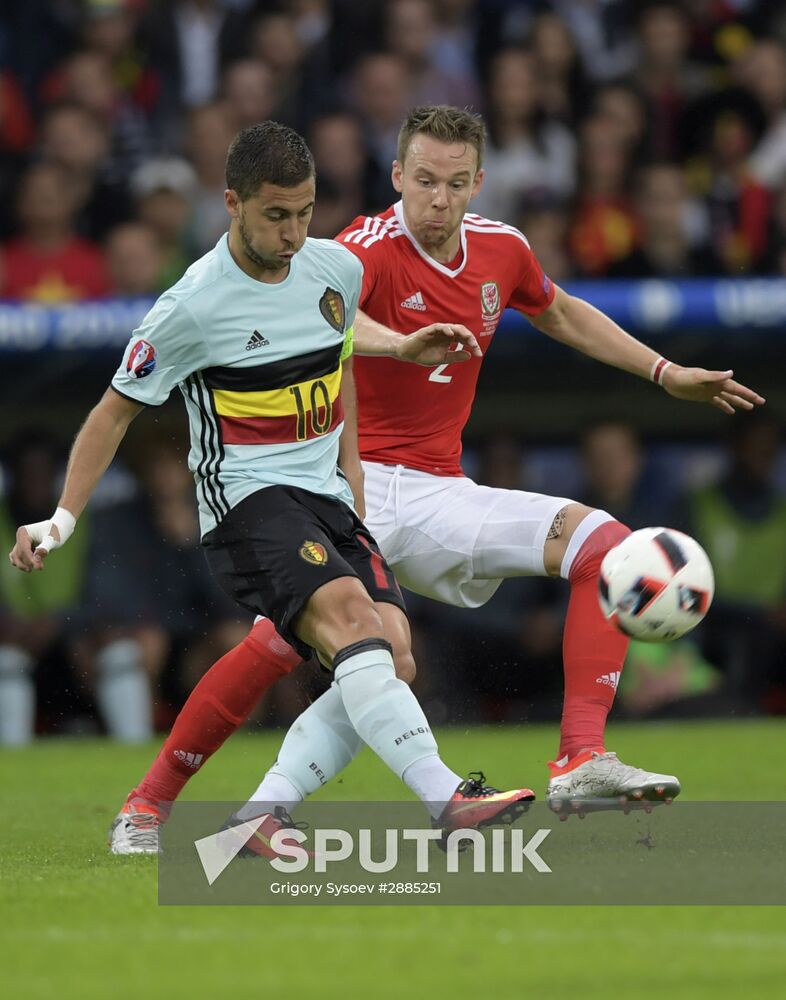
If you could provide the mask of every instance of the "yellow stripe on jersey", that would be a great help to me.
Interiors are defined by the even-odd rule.
[[[263,391],[248,391],[212,390],[216,409],[219,416],[240,418],[266,416],[286,416],[298,413],[299,409],[298,400],[311,400],[316,382],[323,383],[317,395],[321,403],[324,391],[332,404],[340,393],[342,371],[340,365],[335,371],[318,379],[307,380],[282,389]]]

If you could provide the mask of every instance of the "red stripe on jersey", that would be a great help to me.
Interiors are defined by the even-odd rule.
[[[311,411],[306,412],[304,420],[296,414],[290,414],[277,417],[235,417],[219,416],[219,424],[223,443],[227,445],[262,445],[286,443],[307,440],[322,436],[334,430],[344,418],[342,398],[339,396],[333,405],[329,428],[319,433],[314,429]],[[324,407],[317,407],[317,421],[320,426],[326,415]]]
[[[361,534],[357,534],[355,538],[368,550],[370,557],[370,563],[377,587],[381,590],[387,590],[394,589],[398,592],[398,587],[391,571],[387,568],[381,555],[369,542],[367,538]]]

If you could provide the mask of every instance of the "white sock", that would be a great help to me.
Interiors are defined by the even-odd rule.
[[[0,745],[9,746],[19,746],[30,742],[34,734],[35,708],[35,693],[32,675],[34,665],[32,657],[22,648],[3,644],[0,648]]]
[[[258,803],[262,802],[273,806],[282,805],[286,808],[310,795],[346,767],[364,745],[348,718],[338,686],[335,681],[328,690],[311,704],[298,718],[287,733],[276,761],[252,796],[247,807],[238,813],[239,818],[247,819],[259,814]]]
[[[447,768],[437,755],[420,759],[409,766],[402,776],[405,783],[426,805],[433,818],[439,818],[462,779]]]
[[[453,791],[461,780],[439,758],[437,745],[421,707],[407,684],[396,677],[389,645],[379,640],[365,640],[340,651],[334,661],[334,675],[348,716],[356,732],[394,772],[403,778],[413,764],[426,758],[430,759],[431,777],[410,786],[415,793],[426,802],[444,797],[442,789],[451,785]]]
[[[132,639],[119,639],[105,646],[97,656],[97,699],[100,711],[110,736],[121,742],[141,742],[152,737],[152,712],[150,688],[147,676],[142,666],[142,654],[138,643]]]
[[[272,812],[277,806],[281,806],[289,812],[297,804],[305,798],[286,776],[271,769],[266,775],[247,803],[236,812],[236,817],[242,821],[247,821],[254,818],[264,812]]]

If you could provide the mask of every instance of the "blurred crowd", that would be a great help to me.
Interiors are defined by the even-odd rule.
[[[520,226],[553,279],[761,273],[786,275],[786,5],[770,0],[290,0],[29,0],[0,7],[0,297],[48,304],[106,296],[154,295],[171,284],[226,231],[223,159],[237,129],[271,117],[302,130],[315,153],[319,188],[311,235],[330,237],[360,213],[384,209],[394,198],[389,178],[401,116],[413,104],[447,102],[482,110],[489,126],[485,184],[474,210]],[[210,581],[200,552],[192,481],[177,447],[151,438],[111,471],[71,541],[42,574],[23,576],[0,558],[0,743],[23,743],[35,732],[105,732],[135,741],[167,725],[205,667],[243,636],[249,624]],[[594,424],[575,448],[528,450],[504,429],[468,451],[466,469],[484,484],[571,496],[608,510],[633,528],[665,522],[692,532],[708,550],[716,570],[717,596],[710,627],[668,646],[633,644],[620,688],[619,711],[634,718],[786,711],[786,509],[782,441],[768,414],[736,418],[726,447],[668,453],[642,444],[634,427],[614,418]],[[554,719],[562,696],[560,641],[567,593],[557,581],[509,580],[485,608],[470,613],[410,598],[421,696],[433,721]],[[3,432],[0,550],[10,550],[15,526],[49,516],[63,475],[64,442],[45,429]],[[306,668],[277,686],[258,718],[288,721],[319,680]]]
[[[384,209],[393,198],[389,176],[400,118],[413,104],[447,102],[482,110],[489,126],[486,185],[474,203],[477,212],[521,226],[554,280],[570,277],[786,273],[786,8],[771,0],[288,0],[26,0],[0,10],[0,297],[49,303],[108,295],[151,295],[170,285],[226,229],[223,165],[228,142],[239,128],[272,116],[304,132],[314,149],[320,185],[311,234],[331,237],[358,213]]]

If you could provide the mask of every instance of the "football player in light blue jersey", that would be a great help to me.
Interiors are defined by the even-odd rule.
[[[424,802],[442,831],[515,819],[535,796],[527,787],[501,792],[474,778],[464,781],[443,763],[426,718],[406,682],[396,676],[396,664],[407,677],[414,674],[409,628],[399,587],[370,534],[351,505],[350,483],[361,506],[362,486],[351,395],[340,383],[351,362],[351,327],[360,290],[361,266],[349,252],[333,243],[306,239],[315,197],[314,161],[302,137],[285,126],[267,121],[237,134],[228,152],[226,204],[231,220],[228,235],[160,299],[133,337],[111,387],[90,414],[74,442],[60,502],[52,519],[19,528],[10,561],[22,571],[42,570],[47,553],[65,543],[134,417],[146,406],[161,404],[178,385],[189,409],[191,444],[190,464],[196,479],[206,554],[213,573],[242,607],[270,617],[281,635],[303,656],[313,649],[334,674],[330,712],[319,714],[319,699],[306,711],[319,716],[319,725],[302,727],[317,736],[307,745],[289,745],[288,752],[313,758],[320,728],[333,732],[332,751],[354,756],[357,739],[365,741]],[[282,774],[271,803],[251,803],[258,815],[270,813],[248,845],[269,857],[271,835],[291,823],[284,806],[303,797]],[[119,815],[112,830],[112,847],[119,853],[146,853],[157,844],[157,816]]]
[[[160,406],[177,386],[184,396],[190,424],[191,450],[188,462],[196,480],[203,536],[243,499],[265,486],[290,484],[352,504],[351,488],[336,466],[342,425],[341,368],[352,352],[352,324],[361,287],[362,266],[355,256],[331,240],[313,240],[304,236],[312,205],[299,208],[306,195],[288,194],[260,214],[267,224],[284,216],[284,202],[291,199],[294,209],[280,235],[280,252],[266,256],[253,249],[250,216],[257,211],[253,198],[248,205],[230,192],[228,206],[236,215],[234,251],[230,245],[232,234],[222,235],[215,248],[191,266],[181,280],[160,297],[134,335],[111,385],[115,391],[133,402]],[[235,261],[241,252],[266,278],[254,278]]]

